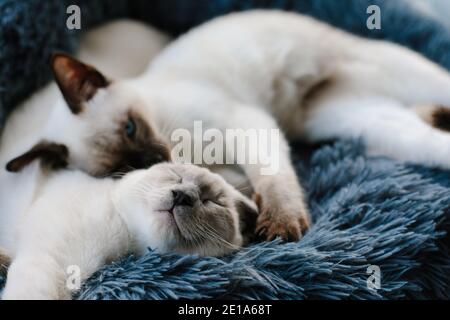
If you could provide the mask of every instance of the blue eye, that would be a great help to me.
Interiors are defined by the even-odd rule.
[[[136,132],[136,125],[133,119],[131,118],[130,117],[126,124],[124,129],[126,134],[129,138],[133,138]]]

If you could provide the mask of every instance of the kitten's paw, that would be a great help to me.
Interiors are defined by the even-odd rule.
[[[256,231],[258,236],[262,237],[268,241],[272,240],[279,236],[283,240],[288,242],[297,241],[302,237],[302,233],[299,221],[292,215],[283,215],[277,214],[277,216],[273,218],[272,214],[262,212],[258,219]]]
[[[296,207],[296,210],[300,210],[300,213],[294,213],[290,210],[281,206],[277,206],[269,203],[265,204],[261,202],[261,198],[257,195],[256,200],[260,208],[260,213],[257,220],[256,233],[258,236],[262,237],[268,241],[272,240],[279,236],[283,240],[289,242],[298,241],[308,229],[310,224],[308,213],[304,210],[304,206],[302,202],[293,205],[285,206],[288,207]]]

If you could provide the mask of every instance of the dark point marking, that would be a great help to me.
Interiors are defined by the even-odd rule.
[[[450,109],[443,106],[436,106],[431,115],[432,126],[441,130],[448,131],[450,132]]]
[[[312,85],[309,89],[305,94],[303,98],[304,104],[306,105],[311,101],[315,99],[321,94],[334,84],[335,80],[332,75],[330,77],[323,79],[316,83]]]
[[[240,225],[240,229],[244,239],[244,245],[255,241],[257,237],[255,233],[258,215],[258,211],[257,211],[245,201],[241,200],[237,200],[235,206],[236,204],[236,209],[239,215]],[[252,200],[247,200],[250,201]]]
[[[82,110],[83,102],[88,101],[93,97],[99,88],[103,88],[109,86],[109,81],[98,71],[93,67],[82,62],[64,53],[54,53],[51,59],[51,64],[54,77],[69,107],[74,114],[79,114]]]
[[[157,137],[148,123],[136,112],[131,112],[123,117],[118,123],[116,132],[112,135],[107,133],[97,135],[93,140],[93,147],[96,151],[99,168],[94,174],[96,176],[102,176],[106,174],[111,174],[119,172],[124,173],[137,169],[144,169],[161,162],[171,161],[169,144]],[[136,126],[135,132],[132,137],[128,136],[126,132],[126,124],[131,116]]]
[[[43,167],[55,170],[63,168],[67,166],[69,153],[68,149],[65,145],[59,144],[44,141],[39,143],[27,152],[16,158],[7,163],[6,170],[10,172],[20,172],[23,168],[27,166],[36,160],[40,160]]]

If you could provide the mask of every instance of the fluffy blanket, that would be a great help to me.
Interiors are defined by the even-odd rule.
[[[150,251],[142,258],[128,257],[102,269],[85,284],[78,297],[82,299],[249,298],[258,299],[373,299],[450,298],[450,212],[450,172],[398,163],[386,158],[368,158],[360,141],[343,141],[312,148],[297,145],[293,148],[298,170],[308,194],[308,200],[314,221],[313,227],[299,243],[282,244],[277,241],[255,244],[233,255],[222,258],[203,258],[194,256],[160,255]],[[65,9],[68,3],[78,2],[82,9],[82,25],[84,30],[97,23],[120,16],[127,16],[143,19],[159,27],[176,34],[212,17],[227,12],[258,7],[282,8],[310,14],[345,29],[365,36],[386,39],[403,44],[450,68],[450,32],[434,19],[412,8],[405,1],[359,0],[297,0],[214,0],[185,1],[181,0],[141,1],[109,0],[87,1],[18,1],[0,0],[0,117],[4,118],[17,102],[49,79],[47,59],[53,49],[75,50],[78,33],[70,33],[64,28]],[[368,30],[366,26],[366,8],[373,3],[379,5],[382,13],[382,30]],[[381,278],[379,290],[370,289],[371,278],[366,269],[370,266],[379,267]]]

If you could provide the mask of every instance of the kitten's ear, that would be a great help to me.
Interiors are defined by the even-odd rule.
[[[242,195],[236,202],[236,209],[239,215],[240,223],[240,229],[242,234],[244,238],[244,244],[252,242],[256,239],[255,231],[256,227],[257,218],[259,214],[258,208],[255,202]]]
[[[51,64],[55,80],[59,87],[69,107],[74,114],[77,114],[81,112],[83,108],[83,103],[91,99],[95,94],[99,88],[103,88],[109,86],[109,80],[93,67],[83,63],[80,61],[66,54],[60,53],[54,53],[51,59]]]
[[[43,166],[47,167],[51,169],[58,169],[66,167],[68,163],[68,159],[69,153],[68,148],[64,145],[50,142],[42,141],[34,146],[34,147],[27,152],[16,158],[7,163],[6,170],[10,172],[20,172],[24,168],[36,160],[40,160]]]

